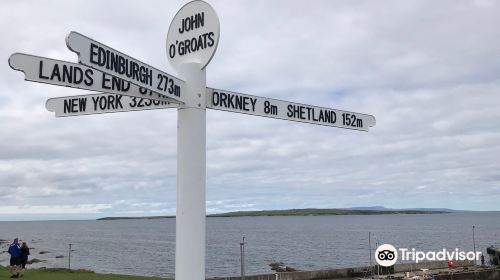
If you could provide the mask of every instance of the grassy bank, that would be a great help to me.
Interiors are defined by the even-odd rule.
[[[72,270],[56,268],[41,268],[39,269],[28,269],[23,278],[19,279],[47,280],[167,280],[167,278],[150,277],[134,276],[123,275],[109,274],[100,274],[85,270]],[[9,279],[10,276],[9,269],[5,267],[0,267],[0,279]]]
[[[389,209],[383,210],[368,210],[346,209],[324,209],[308,208],[306,209],[299,209],[277,210],[251,211],[240,211],[217,214],[208,215],[208,217],[231,217],[254,216],[315,216],[338,215],[377,215],[400,214],[432,214],[449,213],[445,211],[437,211],[415,210],[393,210]]]

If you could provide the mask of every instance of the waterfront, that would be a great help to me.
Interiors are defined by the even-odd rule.
[[[476,248],[483,251],[487,246],[500,243],[500,213],[470,213],[400,215],[368,215],[285,217],[251,217],[207,218],[207,276],[222,276],[237,275],[239,271],[239,243],[244,233],[246,237],[246,274],[270,273],[269,262],[279,261],[298,269],[306,270],[369,265],[368,246],[368,232],[372,232],[372,248],[376,242],[392,244],[397,247],[415,248],[422,250],[455,249],[472,250],[472,225],[476,226]],[[175,219],[155,220],[77,221],[0,222],[0,239],[10,239],[16,235],[28,242],[33,249],[33,257],[48,261],[34,266],[64,267],[68,265],[67,252],[69,243],[73,243],[72,267],[89,269],[99,272],[145,275],[172,276],[174,272],[175,238]],[[8,255],[4,253],[0,255],[0,264],[5,265],[8,261]],[[63,254],[66,258],[54,258]],[[8,244],[3,244],[2,252]],[[40,255],[43,250],[49,253]]]

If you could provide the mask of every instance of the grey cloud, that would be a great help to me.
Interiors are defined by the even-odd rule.
[[[208,86],[239,92],[376,115],[377,125],[366,133],[215,111],[207,111],[207,209],[213,212],[253,209],[379,205],[391,207],[442,207],[498,210],[493,202],[500,198],[500,182],[497,173],[500,154],[500,113],[499,46],[499,3],[484,1],[388,1],[384,2],[356,1],[237,1],[211,1],[221,20],[221,40],[216,54],[207,71]],[[172,109],[55,119],[43,106],[49,97],[85,94],[82,91],[26,82],[6,64],[12,52],[23,52],[76,62],[76,55],[65,48],[64,38],[70,30],[78,31],[169,73],[175,74],[165,58],[165,40],[170,20],[184,2],[151,1],[146,5],[121,1],[78,1],[64,4],[40,1],[6,1],[0,10],[0,28],[4,39],[0,49],[0,84],[0,197],[10,205],[57,205],[102,204],[111,206],[100,210],[103,215],[124,214],[171,214],[175,213],[176,137],[176,111]]]

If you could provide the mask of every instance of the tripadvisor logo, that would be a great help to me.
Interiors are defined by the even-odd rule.
[[[472,261],[480,259],[482,253],[480,251],[476,252],[468,251],[470,252],[460,251],[457,247],[454,251],[449,251],[445,249],[438,251],[427,251],[429,252],[418,251],[414,248],[410,249],[402,248],[397,249],[393,246],[389,244],[383,244],[378,247],[375,252],[375,259],[378,264],[385,267],[393,266],[398,261],[398,250],[399,252],[400,260],[404,262],[407,261],[411,261],[418,263],[421,261],[437,261],[458,260],[462,261],[467,260]]]
[[[381,266],[387,267],[392,266],[396,263],[397,259],[397,251],[395,247],[389,244],[382,244],[376,249],[375,254],[375,259],[377,263]]]

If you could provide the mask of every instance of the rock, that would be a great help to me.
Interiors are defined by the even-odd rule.
[[[285,265],[281,262],[273,262],[268,265],[272,268],[275,267],[277,267]]]
[[[278,267],[275,269],[273,269],[277,272],[286,272],[286,270],[282,267]]]
[[[64,256],[62,255],[56,255],[55,258],[64,258]]]
[[[277,272],[291,272],[298,271],[294,268],[289,266],[285,266],[284,263],[280,262],[273,262],[268,265],[272,268],[270,269]]]
[[[46,260],[42,260],[34,258],[30,260],[28,260],[27,264],[31,264],[43,262],[46,262]]]

